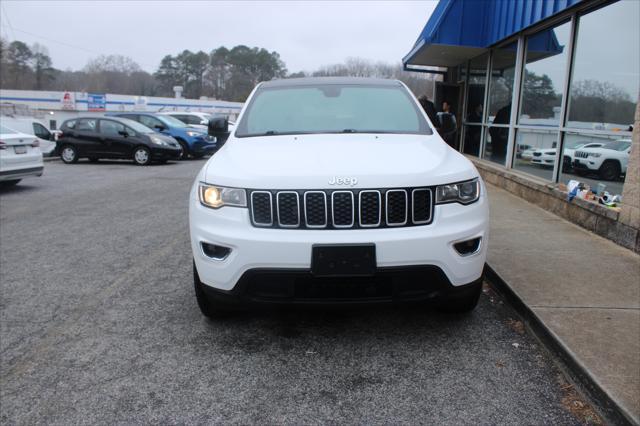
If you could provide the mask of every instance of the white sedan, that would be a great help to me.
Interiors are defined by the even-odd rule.
[[[42,176],[44,167],[43,162],[43,155],[39,148],[39,140],[33,135],[18,132],[4,126],[0,126],[0,183],[5,186],[9,186],[17,184],[23,178],[33,176]]]

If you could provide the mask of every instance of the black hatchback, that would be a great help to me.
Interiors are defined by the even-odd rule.
[[[132,159],[137,165],[146,165],[153,161],[165,162],[169,160],[178,160],[181,156],[182,149],[176,140],[168,136],[158,134],[151,129],[137,122],[128,119],[113,117],[81,117],[65,121],[60,128],[61,132],[57,141],[56,150],[62,161],[69,164],[77,162],[79,158],[86,158],[94,162],[102,158],[115,159]]]

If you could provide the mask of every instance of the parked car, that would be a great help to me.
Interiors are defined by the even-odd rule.
[[[182,148],[182,160],[191,156],[195,158],[200,158],[204,156],[215,152],[218,146],[214,137],[208,135],[206,130],[191,127],[179,120],[171,116],[149,113],[115,113],[107,116],[115,116],[130,119],[136,121],[157,132],[175,138]]]
[[[62,132],[57,141],[57,151],[63,162],[68,164],[77,162],[79,158],[87,158],[94,163],[102,158],[117,159],[132,159],[137,165],[147,165],[153,161],[165,162],[169,160],[179,160],[182,155],[182,149],[176,140],[168,136],[159,134],[147,127],[133,120],[115,117],[81,117],[65,121],[60,128]]]
[[[39,145],[39,141],[35,136],[19,132],[13,129],[0,125],[0,183],[5,186],[15,185],[26,177],[41,176],[44,169],[42,152],[38,149]]]
[[[50,156],[54,152],[56,145],[55,140],[56,140],[54,132],[50,131],[42,120],[32,117],[10,116],[2,116],[0,119],[0,123],[6,127],[10,128],[22,133],[35,136],[39,141],[39,149],[43,154],[45,156]]]
[[[196,300],[204,316],[215,317],[239,304],[268,303],[272,304],[313,303],[431,301],[446,311],[462,312],[474,309],[481,293],[489,224],[488,200],[482,179],[471,161],[447,145],[431,127],[421,105],[402,82],[394,80],[347,78],[306,78],[263,82],[253,90],[227,143],[206,164],[195,178],[189,198],[189,217]],[[226,119],[213,119],[213,133],[228,131]]]
[[[573,167],[573,163],[575,159],[575,154],[576,150],[584,148],[595,148],[603,146],[605,142],[570,142],[565,145],[563,156],[563,171],[571,171]]]
[[[211,114],[200,112],[179,112],[176,111],[172,112],[164,112],[159,114],[169,115],[180,120],[189,126],[192,127],[200,128],[207,131],[209,135],[213,135],[213,130],[210,123],[215,119],[220,117]],[[218,135],[218,145],[223,145],[228,135]],[[233,132],[235,128],[235,123],[228,120],[228,131]]]
[[[531,163],[543,167],[553,167],[555,162],[555,158],[557,151],[556,147],[549,149],[538,149],[532,152]]]
[[[616,180],[626,173],[631,147],[631,141],[627,139],[620,139],[620,140],[609,142],[600,147],[586,148],[581,148],[575,152],[575,159],[573,163],[573,168],[576,173],[581,174],[592,172],[596,172],[602,180]]]

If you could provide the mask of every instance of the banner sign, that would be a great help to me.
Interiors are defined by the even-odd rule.
[[[63,96],[61,100],[61,109],[64,110],[75,110],[75,97],[73,92],[64,92]]]
[[[90,93],[86,96],[88,96],[88,111],[93,112],[102,112],[106,111],[106,94],[96,94]]]

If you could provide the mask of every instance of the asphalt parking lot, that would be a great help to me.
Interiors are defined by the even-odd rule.
[[[578,424],[580,420],[567,410],[567,384],[537,341],[523,330],[514,312],[490,290],[483,294],[479,306],[471,315],[460,317],[441,314],[423,307],[309,311],[289,310],[243,314],[217,322],[208,321],[199,313],[193,294],[187,220],[187,197],[192,180],[205,161],[191,161],[139,168],[128,162],[101,162],[95,165],[82,161],[75,165],[48,162],[43,178],[24,180],[17,187],[0,192],[1,329],[0,334],[0,421],[4,424],[85,424],[176,423],[309,424],[313,423]]]

